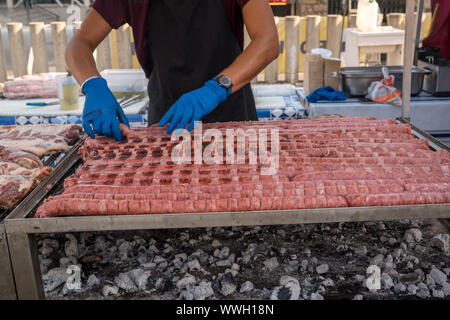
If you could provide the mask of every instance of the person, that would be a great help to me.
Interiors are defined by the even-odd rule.
[[[450,60],[450,2],[447,0],[432,0],[432,12],[434,12],[439,3],[439,7],[433,29],[429,35],[423,41],[423,47],[439,48],[441,50],[442,58],[445,59]]]
[[[192,130],[195,121],[214,122],[257,120],[255,104],[249,81],[279,55],[278,35],[271,8],[267,0],[96,0],[81,27],[67,46],[66,55],[67,65],[79,83],[86,98],[83,114],[83,126],[87,134],[93,138],[97,135],[113,136],[119,142],[122,138],[119,123],[128,124],[126,116],[96,68],[93,52],[99,44],[111,31],[127,23],[132,27],[137,57],[148,78],[149,108],[149,125],[159,123],[162,127],[168,124],[167,133],[172,133],[176,128]],[[249,46],[243,52],[244,23],[251,39]]]

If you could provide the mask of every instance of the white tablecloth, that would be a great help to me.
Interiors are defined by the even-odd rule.
[[[0,100],[0,117],[15,116],[67,116],[71,115],[76,116],[81,116],[85,100],[84,96],[79,99],[80,108],[76,110],[65,111],[60,109],[60,105],[53,105],[42,107],[37,107],[27,106],[26,103],[31,102],[52,102],[58,99],[38,99],[16,100],[12,100],[4,99]],[[138,102],[129,106],[124,109],[125,114],[133,115],[142,112],[144,107],[148,101],[148,97]]]

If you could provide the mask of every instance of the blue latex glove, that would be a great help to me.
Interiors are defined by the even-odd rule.
[[[128,120],[116,99],[108,87],[105,79],[98,77],[91,79],[84,83],[82,90],[86,97],[83,113],[82,122],[84,130],[91,138],[95,138],[95,134],[103,136],[113,137],[118,141],[122,141],[122,134],[119,126],[119,122],[129,126]]]
[[[160,122],[160,126],[164,126],[168,123],[170,123],[166,133],[171,134],[175,129],[184,129],[189,124],[187,130],[191,132],[194,127],[195,121],[198,121],[211,112],[221,103],[227,99],[227,90],[219,85],[215,80],[210,80],[201,88],[185,94],[173,105],[163,117]]]
[[[335,91],[332,87],[328,86],[324,87],[316,90],[306,97],[307,101],[311,103],[313,103],[317,102],[321,100],[327,100],[331,101],[338,100],[346,100],[346,98],[344,92],[340,91]]]

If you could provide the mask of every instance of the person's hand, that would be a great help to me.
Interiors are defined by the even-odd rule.
[[[82,91],[86,96],[86,100],[83,112],[82,122],[84,130],[91,138],[95,138],[95,134],[103,136],[113,137],[118,141],[122,141],[122,135],[119,124],[122,123],[129,127],[129,122],[121,107],[107,85],[106,80],[100,77],[90,79],[83,84]]]
[[[185,94],[173,105],[163,117],[160,122],[160,126],[164,126],[168,123],[170,123],[166,133],[171,134],[176,129],[184,129],[189,124],[187,130],[191,132],[194,127],[195,121],[198,121],[211,112],[221,103],[227,99],[227,90],[219,85],[215,80],[210,80],[201,88]]]

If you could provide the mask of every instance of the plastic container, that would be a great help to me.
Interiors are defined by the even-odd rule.
[[[79,85],[73,76],[60,75],[56,77],[56,81],[58,92],[58,96],[61,110],[75,110],[79,108],[79,103],[80,87]]]
[[[101,72],[101,76],[106,79],[107,82],[110,89],[117,98],[121,98],[125,96],[134,95],[141,95],[147,93],[147,88],[148,80],[146,79],[144,71],[139,69],[108,69]]]
[[[374,0],[359,0],[358,2],[357,15],[357,19],[356,24],[359,32],[372,32],[377,30],[378,24],[378,20],[379,8],[378,3]]]
[[[311,50],[312,55],[313,54],[317,54],[321,55],[323,59],[331,58],[332,54],[333,53],[329,50],[324,48],[315,48]]]

